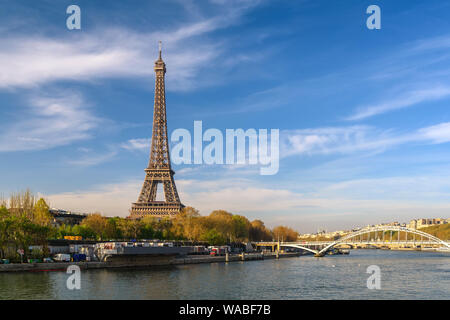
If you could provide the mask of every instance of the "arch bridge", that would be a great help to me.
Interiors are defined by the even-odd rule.
[[[328,241],[300,242],[282,242],[262,243],[259,245],[264,245],[264,244],[279,248],[282,247],[298,248],[313,253],[315,256],[322,257],[338,245],[348,245],[352,247],[359,243],[373,244],[389,246],[395,244],[411,244],[415,245],[418,243],[432,245],[439,245],[450,249],[450,244],[425,232],[418,230],[405,227],[393,226],[381,226],[377,227],[365,228],[346,235],[336,240]],[[381,231],[381,239],[370,240],[371,233],[375,233],[375,237],[379,236]],[[397,240],[392,238],[392,232],[397,232]],[[386,240],[386,232],[390,232],[390,237]],[[402,241],[400,236],[403,232],[405,240]],[[367,235],[367,240],[362,239],[364,235]],[[420,240],[416,240],[417,236],[419,236]],[[408,238],[412,235],[412,239]],[[425,242],[424,239],[428,239]]]

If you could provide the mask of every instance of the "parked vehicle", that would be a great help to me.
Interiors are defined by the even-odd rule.
[[[43,261],[45,263],[53,263],[54,261],[50,258],[44,258]]]
[[[192,252],[189,254],[200,255],[204,255],[209,254],[209,250],[206,247],[202,246],[196,246],[192,247]]]
[[[72,262],[77,262],[86,261],[86,255],[84,254],[73,254],[72,260],[74,261]]]
[[[213,256],[221,256],[225,255],[227,251],[226,252],[226,248],[220,247],[213,247],[211,250],[210,255]]]
[[[59,253],[54,256],[54,260],[60,262],[69,262],[71,261],[71,257],[70,254],[65,254]]]

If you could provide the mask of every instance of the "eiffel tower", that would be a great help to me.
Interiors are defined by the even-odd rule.
[[[173,177],[175,173],[171,168],[168,141],[166,112],[165,89],[165,76],[166,68],[161,56],[161,42],[159,42],[159,58],[155,62],[154,70],[156,74],[155,92],[153,122],[153,128],[151,144],[150,159],[147,169],[145,169],[146,175],[145,179],[138,201],[132,205],[130,218],[141,218],[145,216],[149,216],[162,217],[167,216],[171,217],[179,213],[184,206],[180,201]],[[156,198],[159,183],[163,185],[165,201],[157,201]]]

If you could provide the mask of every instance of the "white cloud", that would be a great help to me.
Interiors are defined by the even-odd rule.
[[[0,152],[31,150],[41,150],[69,144],[76,141],[90,138],[92,132],[103,120],[93,115],[87,106],[81,95],[71,92],[64,92],[55,97],[35,96],[29,100],[30,105],[26,110],[16,113],[17,117],[10,125],[6,125],[0,132]]]
[[[121,148],[132,151],[136,150],[141,151],[149,151],[150,147],[151,139],[147,138],[140,138],[136,139],[131,139],[126,142],[121,144]]]
[[[51,206],[57,208],[62,208],[74,211],[87,213],[100,212],[108,216],[120,216],[124,217],[128,215],[128,211],[131,207],[131,202],[136,201],[138,197],[142,181],[128,181],[123,183],[98,186],[90,190],[83,190],[50,195],[45,197],[49,200]]]
[[[113,150],[102,154],[93,154],[89,153],[77,159],[71,159],[67,161],[68,164],[78,166],[86,167],[90,166],[94,166],[111,160],[116,156],[118,152]]]
[[[164,58],[169,64],[168,80],[172,82],[169,88],[183,90],[194,87],[195,83],[189,81],[196,75],[195,71],[203,65],[219,55],[219,49],[213,45],[205,43],[198,43],[196,49],[187,47],[180,48],[182,35],[175,34],[141,34],[127,30],[111,30],[103,32],[92,32],[80,38],[59,39],[28,37],[8,38],[2,41],[0,49],[0,64],[3,66],[0,71],[0,88],[23,87],[31,87],[54,81],[63,80],[90,81],[89,80],[113,77],[139,77],[153,75],[153,63],[157,56],[156,51],[156,46],[159,39],[165,40]],[[182,34],[191,37],[195,32]],[[203,30],[199,26],[197,32]]]
[[[188,90],[209,82],[196,79],[196,75],[204,67],[210,66],[217,59],[224,49],[224,42],[220,43],[211,41],[201,36],[239,22],[240,18],[244,11],[258,2],[238,2],[221,9],[221,13],[211,18],[201,18],[197,21],[178,25],[170,30],[156,31],[146,33],[120,28],[105,27],[85,33],[72,35],[59,38],[36,35],[3,35],[0,47],[0,88],[32,87],[60,80],[91,81],[96,79],[120,77],[145,77],[154,75],[153,64],[157,57],[157,42],[163,40],[163,57],[168,65],[168,90]]]
[[[339,154],[349,154],[364,151],[377,152],[381,152],[393,147],[408,143],[418,143],[433,144],[450,142],[450,122],[448,122],[418,129],[418,130],[406,133],[398,133],[392,130],[381,130],[374,127],[366,126],[331,127],[295,130],[286,130],[281,132],[281,149],[280,153],[281,157],[285,157],[293,155],[316,155]]]
[[[346,154],[361,151],[381,151],[388,147],[400,143],[406,139],[403,137],[395,137],[388,131],[384,131],[368,126],[351,126],[347,127],[329,127],[321,128],[283,131],[281,135],[281,148],[280,155],[283,157],[301,154],[309,155],[326,154]]]
[[[443,123],[428,127],[420,129],[418,132],[423,138],[424,139],[429,139],[434,143],[441,143],[450,142],[450,122],[446,122],[448,123]]]
[[[438,100],[450,96],[450,87],[438,85],[430,88],[410,91],[400,97],[395,98],[377,104],[360,107],[354,114],[347,118],[347,120],[360,120],[391,111],[409,107],[428,101]]]
[[[211,181],[181,180],[176,181],[182,202],[186,205],[196,207],[204,216],[216,209],[222,209],[247,216],[250,220],[262,219],[271,227],[281,224],[290,225],[304,232],[316,231],[319,226],[331,229],[343,228],[394,220],[407,221],[413,217],[434,216],[447,216],[450,209],[448,201],[441,201],[425,196],[413,199],[402,197],[395,199],[396,192],[402,194],[400,187],[408,186],[408,190],[412,190],[411,183],[415,178],[408,177],[400,178],[348,181],[337,184],[329,184],[314,194],[305,194],[289,190],[258,186],[257,181],[230,178]],[[136,202],[143,180],[132,180],[121,183],[100,186],[89,190],[51,195],[47,196],[52,206],[76,211],[87,212],[98,211],[108,216],[127,216],[132,202]],[[370,190],[382,187],[388,187],[392,197],[376,199],[358,194],[352,199],[352,192],[346,193],[345,190],[356,188],[362,190],[368,185]],[[449,185],[442,179],[422,177],[426,184],[444,187]],[[425,185],[410,194],[415,196],[425,189]]]

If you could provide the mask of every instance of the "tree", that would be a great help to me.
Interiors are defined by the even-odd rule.
[[[5,207],[6,209],[7,205],[7,202],[4,197],[3,194],[0,194],[0,207]]]
[[[265,226],[263,221],[259,220],[255,220],[251,222],[251,224],[249,232],[249,237],[251,241],[268,241],[272,240],[272,236],[270,230],[268,230]]]
[[[214,229],[210,229],[212,230],[209,230],[203,235],[201,240],[208,242],[211,245],[222,245],[226,244],[227,240],[225,237],[216,230]]]
[[[12,193],[10,197],[10,213],[15,215],[20,216],[24,215],[30,219],[32,219],[33,212],[33,208],[35,203],[35,197],[29,189],[16,193]]]
[[[222,210],[215,210],[209,215],[206,221],[207,227],[209,229],[214,229],[223,237],[228,240],[231,240],[232,230],[232,214],[226,211]]]
[[[107,218],[103,217],[100,213],[95,213],[88,216],[82,220],[81,225],[93,231],[100,240],[107,238],[107,234],[108,224]]]
[[[41,226],[49,226],[51,222],[52,217],[49,211],[49,207],[46,202],[43,198],[40,198],[36,203],[33,208],[33,222]]]
[[[69,235],[80,236],[84,239],[96,239],[96,234],[90,227],[83,225],[75,225],[72,227],[68,226],[70,229],[69,234],[66,235]]]
[[[146,235],[145,237],[149,239],[153,238],[154,239],[161,239],[163,238],[163,234],[162,227],[159,221],[155,217],[149,216],[147,216],[143,218],[142,217],[141,221],[143,224],[142,230],[141,232]]]
[[[119,226],[119,222],[121,218],[117,217],[113,217],[111,218],[107,218],[107,222],[106,235],[108,239],[121,239],[122,237]]]
[[[31,234],[30,236],[32,244],[41,245],[42,245],[42,252],[44,256],[48,256],[50,252],[48,248],[48,237],[50,236],[51,232],[51,227],[49,226],[45,226],[32,223],[28,225],[28,227]]]
[[[118,226],[120,230],[121,235],[126,239],[137,239],[141,237],[143,228],[144,228],[145,224],[142,220],[134,219],[122,219],[118,221]]]
[[[232,216],[231,235],[231,241],[236,242],[248,241],[249,237],[250,223],[246,217],[238,215],[234,215]]]
[[[0,205],[0,258],[4,258],[6,247],[8,243],[9,237],[10,227],[8,219],[9,217],[9,213],[7,209],[3,204],[1,207]]]
[[[131,233],[131,238],[136,239],[140,238],[142,232],[143,224],[140,220],[132,219],[131,219],[127,221],[129,225],[130,235]]]
[[[196,241],[200,238],[203,228],[202,219],[199,213],[199,211],[192,207],[185,207],[180,214],[179,214],[173,219],[172,226],[172,234],[179,239],[187,239],[192,241]]]
[[[0,220],[2,220],[8,217],[9,216],[9,212],[7,208],[5,207],[7,206],[1,205],[0,208]]]
[[[291,241],[296,241],[298,237],[298,232],[288,227],[284,226],[278,226],[274,228],[272,232],[275,240],[278,241],[290,242]]]

